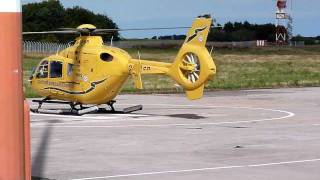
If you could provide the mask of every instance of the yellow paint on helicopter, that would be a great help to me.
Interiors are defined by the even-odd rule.
[[[84,24],[79,26],[78,25],[77,29],[96,29],[96,26],[95,26],[91,24]]]
[[[215,75],[216,69],[214,62],[206,47],[207,36],[211,28],[212,19],[208,17],[198,17],[194,22],[181,49],[172,63],[166,63],[149,60],[135,59],[130,56],[126,51],[118,48],[104,45],[101,36],[81,36],[77,38],[75,44],[68,48],[63,50],[57,54],[46,58],[41,61],[30,79],[32,88],[39,94],[44,97],[51,99],[55,99],[84,104],[104,104],[110,102],[118,95],[127,79],[131,76],[134,79],[135,87],[139,89],[143,89],[142,75],[147,74],[153,74],[166,75],[172,78],[181,86],[186,90],[187,97],[192,100],[201,98],[203,95],[204,86],[207,81]],[[96,29],[95,26],[86,24],[78,27],[78,29]]]

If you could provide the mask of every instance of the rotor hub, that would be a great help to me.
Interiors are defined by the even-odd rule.
[[[80,30],[83,29],[93,30],[97,29],[96,26],[95,26],[91,24],[84,24],[79,26],[76,28]]]
[[[181,70],[184,77],[184,78],[188,79],[189,82],[194,83],[199,79],[200,75],[200,70],[201,68],[199,58],[196,54],[192,53],[188,53],[186,54],[185,54],[182,61],[182,65],[180,66],[180,70]]]

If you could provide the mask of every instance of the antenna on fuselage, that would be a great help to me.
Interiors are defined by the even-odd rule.
[[[114,36],[112,36],[110,42],[110,46],[113,46],[113,42]]]
[[[141,60],[141,55],[139,49],[138,52],[138,59]]]
[[[61,46],[62,45],[58,44],[58,48],[57,49],[56,54],[57,56],[60,50]]]
[[[210,52],[211,57],[213,52],[214,47],[215,46],[212,46]]]

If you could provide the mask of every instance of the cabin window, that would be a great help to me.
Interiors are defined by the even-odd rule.
[[[61,78],[62,76],[62,66],[63,68],[62,62],[56,61],[51,61],[50,66],[50,78]]]
[[[36,76],[36,78],[47,78],[48,76],[48,61],[46,60],[42,62],[39,66]]]
[[[73,69],[74,65],[72,64],[68,64],[67,68],[67,72],[68,76],[72,76],[73,72]]]
[[[111,62],[113,60],[113,56],[108,53],[101,53],[100,58],[102,60],[106,62]]]

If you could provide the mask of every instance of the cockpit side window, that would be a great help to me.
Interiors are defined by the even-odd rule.
[[[29,77],[29,80],[32,80],[34,78],[35,70],[36,72],[36,67],[34,67],[33,66],[32,71]]]
[[[48,61],[46,60],[42,62],[39,66],[36,76],[36,78],[47,78],[48,76]]]
[[[68,76],[72,76],[73,75],[73,71],[74,65],[69,63],[67,67],[67,72]]]
[[[62,76],[63,65],[62,62],[58,61],[51,61],[50,64],[50,78],[61,78]]]

